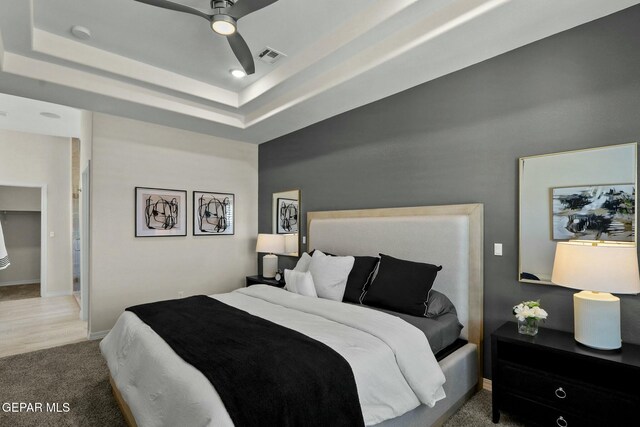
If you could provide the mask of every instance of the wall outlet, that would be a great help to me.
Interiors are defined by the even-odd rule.
[[[183,291],[179,291],[178,294],[178,298],[182,298],[184,297],[184,293]]]

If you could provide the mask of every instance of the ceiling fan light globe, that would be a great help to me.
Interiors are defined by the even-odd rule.
[[[238,69],[232,69],[231,71],[230,69],[230,74],[234,77],[239,79],[247,76],[247,74],[244,70]]]
[[[217,33],[224,36],[228,36],[233,34],[237,31],[235,19],[227,15],[216,15],[211,23],[212,30]]]

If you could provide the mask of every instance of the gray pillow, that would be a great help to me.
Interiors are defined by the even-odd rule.
[[[457,316],[456,310],[453,304],[447,296],[435,290],[431,289],[429,293],[427,304],[427,310],[426,317],[429,318],[437,317],[448,313],[452,313]]]

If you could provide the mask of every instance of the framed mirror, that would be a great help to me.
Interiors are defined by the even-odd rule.
[[[637,205],[635,191],[637,184],[637,142],[582,150],[519,158],[520,177],[519,224],[519,281],[530,283],[550,284],[557,241],[577,240],[593,240],[627,242],[636,242]]]
[[[293,256],[299,256],[300,240],[299,226],[300,216],[300,189],[277,192],[272,194],[272,233],[285,235],[285,253],[277,255]]]

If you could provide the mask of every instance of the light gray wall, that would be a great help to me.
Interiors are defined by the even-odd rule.
[[[0,217],[7,250],[11,264],[8,268],[0,271],[0,286],[36,283],[40,283],[41,271],[41,212],[11,211],[3,211],[0,207]]]
[[[0,219],[2,223],[5,240],[11,263],[11,267],[0,271],[0,286],[31,283],[39,283],[41,274],[40,270],[41,264],[41,217],[40,212],[41,206],[41,188],[6,186],[0,186]]]
[[[485,206],[485,376],[490,377],[490,332],[512,317],[511,307],[522,300],[539,299],[550,314],[545,326],[569,331],[573,329],[572,290],[548,286],[521,284],[517,281],[518,261],[518,157],[629,142],[640,140],[640,23],[640,7],[637,6],[540,41],[372,104],[357,109],[261,145],[259,153],[259,232],[271,232],[271,192],[294,188],[301,188],[302,226],[306,223],[305,211],[483,202]],[[640,343],[640,296],[623,296],[622,301],[622,335],[624,341]],[[492,254],[493,242],[504,243],[504,256],[497,257]],[[292,265],[295,259],[281,257],[280,267]]]
[[[39,212],[41,209],[41,192],[40,188],[34,187],[26,187],[4,186],[0,185],[0,211],[34,211]]]

